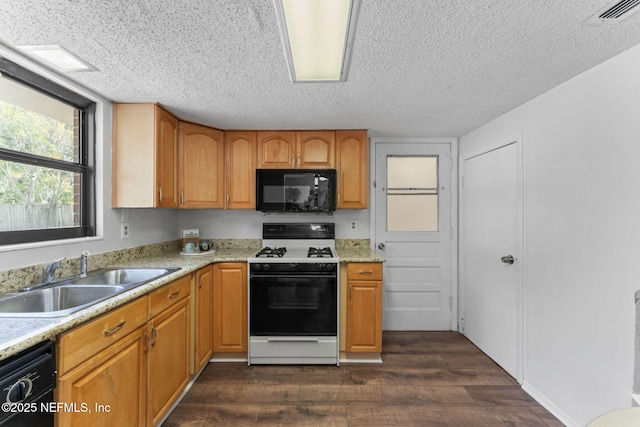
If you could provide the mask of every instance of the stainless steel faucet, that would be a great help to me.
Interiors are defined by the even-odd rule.
[[[81,268],[80,277],[85,277],[87,276],[88,264],[88,257],[89,253],[88,251],[84,251],[81,256],[80,261],[81,263],[80,270]]]
[[[47,265],[44,269],[43,276],[43,281],[44,283],[48,283],[53,281],[55,277],[55,271],[59,268],[61,267],[61,261],[65,259],[65,257],[62,258],[57,260],[52,263]]]

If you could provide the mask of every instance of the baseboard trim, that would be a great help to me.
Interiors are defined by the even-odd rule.
[[[551,413],[559,420],[568,427],[584,427],[561,410],[547,398],[544,394],[540,392],[534,387],[525,380],[522,385],[522,389],[526,392],[532,397],[541,405]]]

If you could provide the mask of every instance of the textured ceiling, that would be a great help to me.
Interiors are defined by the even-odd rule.
[[[640,42],[640,13],[615,25],[587,26],[582,21],[607,4],[607,0],[448,0],[420,1],[361,0],[348,80],[343,83],[290,83],[272,0],[47,0],[1,0],[0,5],[0,42],[9,47],[38,44],[60,44],[98,68],[99,72],[70,73],[68,77],[114,101],[153,101],[163,104],[181,118],[226,129],[293,128],[363,128],[380,137],[458,137]]]

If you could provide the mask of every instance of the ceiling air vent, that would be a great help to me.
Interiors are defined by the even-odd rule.
[[[640,0],[622,0],[606,6],[588,18],[585,22],[591,24],[600,24],[617,23],[627,18],[639,10]]]

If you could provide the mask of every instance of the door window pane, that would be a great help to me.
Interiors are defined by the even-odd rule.
[[[394,157],[387,157],[387,230],[392,232],[399,231],[433,232],[438,231],[438,158],[433,156],[425,157]]]

